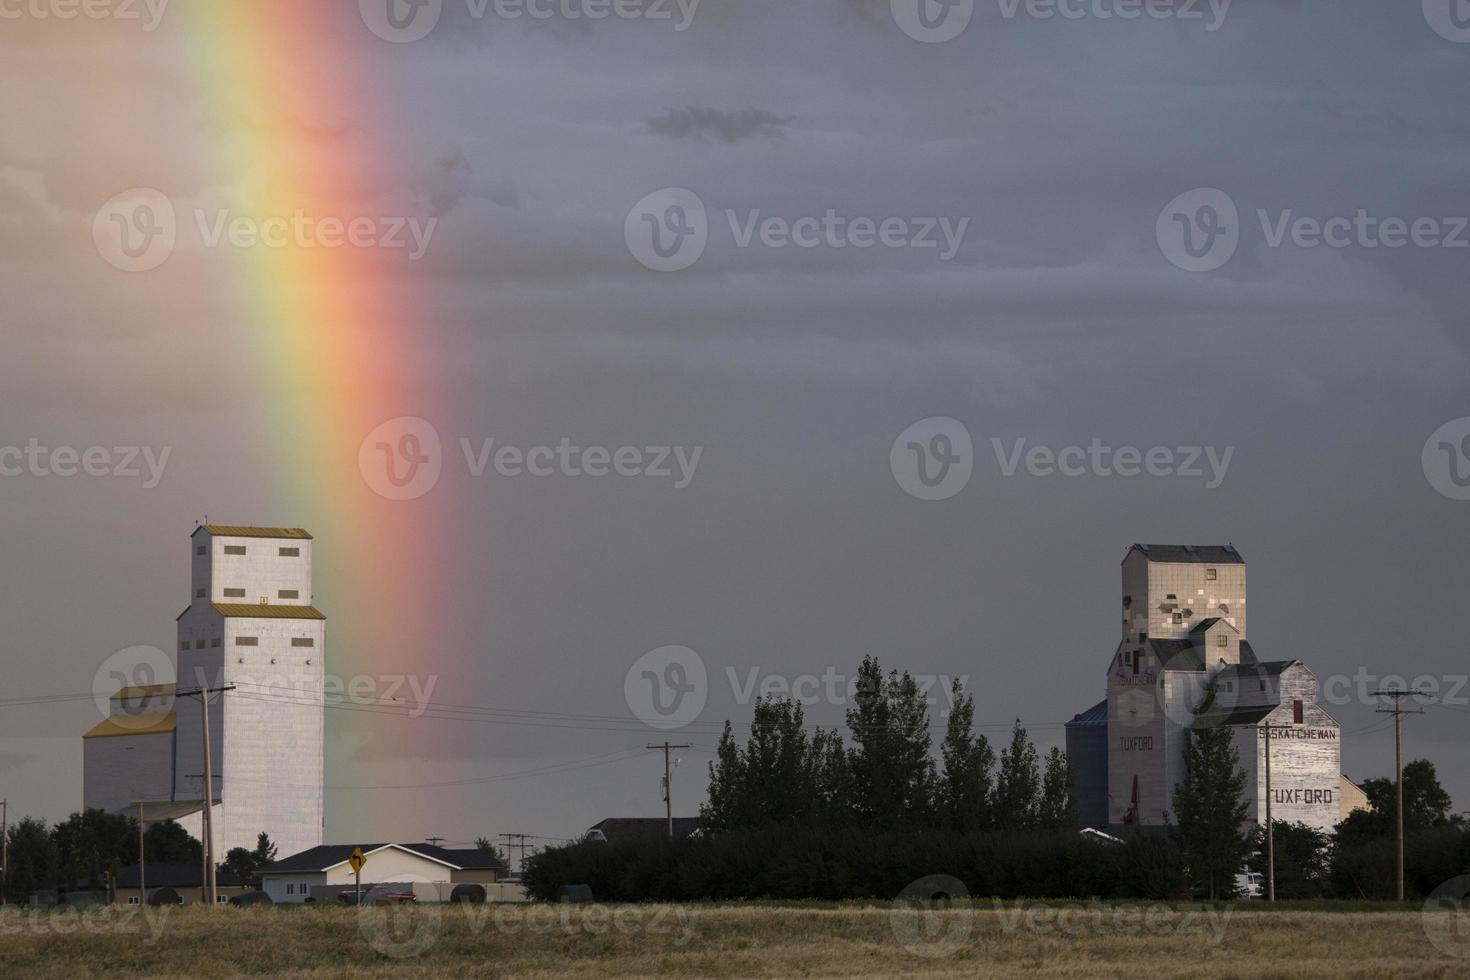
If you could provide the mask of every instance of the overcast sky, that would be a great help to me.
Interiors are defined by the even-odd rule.
[[[1456,699],[1407,722],[1408,756],[1433,759],[1460,809],[1469,808],[1470,644],[1454,625],[1470,588],[1470,350],[1469,40],[1443,4],[1254,0],[1124,20],[1112,2],[1071,4],[1075,18],[984,0],[953,39],[936,3],[925,26],[903,0],[705,1],[668,19],[515,21],[447,0],[427,36],[406,42],[364,5],[338,0],[258,69],[276,99],[284,62],[300,94],[271,119],[231,117],[252,95],[190,80],[215,55],[181,0],[149,31],[139,23],[0,19],[0,446],[170,447],[162,479],[0,475],[0,586],[5,698],[89,691],[99,663],[134,643],[169,649],[189,589],[182,542],[199,518],[314,528],[332,521],[309,472],[281,473],[283,432],[260,419],[302,409],[248,357],[260,310],[233,288],[241,250],[184,243],[161,269],[125,273],[90,234],[100,207],[123,188],[147,187],[196,208],[251,183],[253,159],[229,154],[220,129],[243,127],[282,160],[341,145],[363,214],[435,220],[422,257],[380,247],[363,265],[397,308],[413,310],[388,369],[423,401],[385,401],[377,417],[424,416],[443,440],[443,476],[430,494],[395,503],[356,483],[374,513],[418,513],[452,537],[421,545],[449,587],[407,671],[437,678],[436,702],[522,710],[534,725],[328,712],[328,786],[453,783],[566,766],[562,772],[411,790],[329,789],[328,839],[579,833],[602,817],[662,814],[654,740],[692,741],[676,778],[676,811],[694,814],[720,722],[750,717],[730,677],[851,674],[865,653],[924,675],[968,676],[988,735],[1020,716],[1043,747],[1062,741],[1061,723],[1100,699],[1117,636],[1120,561],[1131,542],[1234,543],[1249,561],[1250,641],[1266,659],[1302,659],[1321,677],[1430,677]],[[0,789],[15,813],[60,818],[81,804],[81,733],[98,720],[91,702],[0,708]],[[503,446],[681,447],[693,472],[665,477],[469,474],[460,438]],[[696,651],[708,674],[703,712],[680,730],[643,726],[624,682],[641,655],[672,644]],[[1328,708],[1343,723],[1344,769],[1358,779],[1389,774],[1394,744],[1376,700],[1352,694]],[[373,554],[370,523],[356,543],[317,537],[318,599],[337,639],[382,598],[349,594],[332,569]],[[1099,446],[1162,449],[1150,471],[1098,449],[1067,476],[1025,452]],[[909,441],[956,457],[935,488],[914,477]],[[325,469],[356,471],[361,432],[326,448]],[[808,717],[835,725],[843,708],[823,697]],[[342,363],[328,356],[310,367],[328,387]],[[1334,223],[1331,244],[1298,218]]]

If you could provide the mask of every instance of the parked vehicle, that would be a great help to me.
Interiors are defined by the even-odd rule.
[[[376,885],[361,891],[361,905],[382,905],[415,902],[417,899],[411,888],[405,888],[401,886]],[[357,902],[357,894],[354,888],[339,893],[338,898],[340,902],[351,905]]]

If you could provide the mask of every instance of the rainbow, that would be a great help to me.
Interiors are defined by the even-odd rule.
[[[317,603],[329,617],[328,672],[345,677],[432,671],[421,659],[446,645],[439,547],[448,529],[442,489],[409,502],[386,499],[367,485],[359,468],[359,446],[380,423],[401,416],[435,417],[424,386],[412,376],[415,354],[433,341],[409,300],[404,280],[411,270],[404,251],[355,246],[325,247],[294,242],[284,247],[226,248],[230,279],[224,284],[237,311],[242,361],[253,374],[271,472],[281,474],[253,514],[211,514],[212,519],[305,527],[314,533]],[[404,185],[388,136],[397,136],[392,94],[371,58],[386,46],[364,28],[354,4],[255,0],[247,3],[175,4],[171,9],[196,87],[190,98],[206,129],[200,163],[231,215],[261,220],[298,214],[347,219],[412,214],[412,203],[384,195]],[[349,773],[333,772],[332,729],[345,722],[339,712],[328,712],[328,783],[354,781]]]

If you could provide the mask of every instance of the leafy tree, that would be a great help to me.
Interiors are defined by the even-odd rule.
[[[60,853],[61,887],[73,887],[80,881],[94,888],[101,885],[103,872],[112,872],[119,867],[136,863],[138,828],[134,818],[97,809],[72,814],[65,822],[55,826],[52,831],[52,839]]]
[[[1040,812],[1041,777],[1038,754],[1019,718],[1014,724],[1011,744],[1001,752],[1000,769],[995,796],[994,810],[996,825],[1004,829],[1031,828],[1038,823]]]
[[[249,880],[255,888],[260,888],[260,882],[257,872],[262,868],[276,862],[277,848],[266,833],[262,832],[257,836],[257,845],[253,850],[242,847],[233,848],[228,851],[224,860],[219,866],[220,870]]]
[[[1184,778],[1174,789],[1173,806],[1186,865],[1195,881],[1207,885],[1212,900],[1218,895],[1230,896],[1234,892],[1235,878],[1244,864],[1249,851],[1249,841],[1242,828],[1248,808],[1245,794],[1247,779],[1233,741],[1233,730],[1227,726],[1214,726],[1185,733]],[[1212,700],[1208,696],[1199,711],[1206,711]]]
[[[27,817],[10,826],[8,830],[9,850],[5,887],[6,901],[15,904],[24,904],[34,890],[45,888],[55,888],[57,884],[58,856],[45,822]]]
[[[1273,822],[1273,830],[1276,897],[1280,899],[1306,899],[1323,897],[1328,888],[1330,835],[1301,823],[1292,824]],[[1268,873],[1266,829],[1263,824],[1255,830],[1249,869],[1265,877]]]
[[[1054,746],[1047,755],[1038,810],[1038,821],[1040,826],[1052,829],[1076,829],[1080,824],[1078,807],[1072,793],[1070,768],[1067,753]]]
[[[706,802],[701,805],[701,825],[710,830],[728,829],[744,825],[745,820],[743,790],[746,782],[744,766],[739,747],[733,736],[731,723],[727,720],[717,748],[716,757],[709,765],[709,782]]]
[[[891,672],[885,681],[879,662],[870,655],[859,668],[853,707],[847,711],[847,722],[854,745],[848,756],[852,775],[855,814],[869,827],[888,828],[906,824],[923,824],[932,818],[935,770],[931,752],[927,707],[911,674]]]
[[[194,838],[180,825],[171,820],[150,825],[144,835],[144,859],[150,863],[172,862],[197,866],[203,863],[203,844]],[[135,857],[129,864],[137,862]]]
[[[509,869],[509,861],[504,851],[493,842],[489,837],[476,837],[475,844],[476,849],[496,862],[504,869]]]
[[[750,737],[743,755],[744,795],[748,803],[747,821],[754,824],[783,823],[810,816],[813,802],[808,784],[810,742],[804,727],[804,712],[797,701],[763,698],[756,701]]]
[[[1434,765],[1427,760],[1419,759],[1404,765],[1404,818],[1406,835],[1434,827],[1450,826],[1459,823],[1459,818],[1451,815],[1453,800],[1439,783]],[[1352,812],[1338,827],[1338,841],[1349,842],[1388,838],[1396,834],[1397,823],[1397,790],[1395,781],[1390,778],[1373,778],[1363,782],[1362,787],[1368,797],[1370,810]]]
[[[940,820],[952,829],[962,832],[970,832],[988,828],[992,822],[991,806],[994,754],[985,736],[973,734],[974,705],[972,696],[964,692],[961,684],[957,679],[952,685],[951,710],[944,739],[941,745],[942,773],[936,790]]]
[[[850,822],[853,815],[853,795],[852,774],[844,741],[840,731],[817,728],[810,743],[809,776],[813,806],[813,818],[816,823],[826,826],[840,826]]]

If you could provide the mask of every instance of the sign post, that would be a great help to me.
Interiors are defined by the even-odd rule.
[[[355,895],[356,899],[355,904],[360,906],[361,902],[361,871],[366,862],[366,857],[363,853],[360,847],[357,847],[349,859],[349,863],[353,870],[355,875]]]

